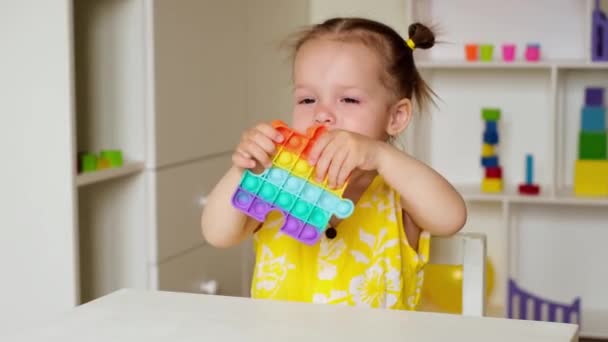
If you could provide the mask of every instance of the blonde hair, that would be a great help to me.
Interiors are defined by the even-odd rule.
[[[292,62],[299,49],[308,41],[323,37],[327,37],[341,41],[362,43],[377,53],[380,59],[384,69],[382,80],[388,90],[392,90],[397,98],[406,98],[413,100],[420,111],[426,111],[429,102],[434,103],[433,97],[435,93],[422,78],[415,65],[413,55],[413,48],[429,49],[435,44],[435,34],[427,27],[420,23],[414,23],[408,27],[408,38],[409,44],[392,28],[379,22],[363,18],[333,18],[306,28],[291,36],[288,42],[292,49]]]

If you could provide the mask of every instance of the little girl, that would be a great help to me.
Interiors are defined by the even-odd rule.
[[[246,168],[259,170],[270,167],[276,144],[282,141],[282,135],[268,123],[261,123],[245,132],[233,155],[233,166],[211,192],[201,220],[203,235],[213,246],[224,247],[235,245],[253,233],[256,250],[256,262],[251,291],[253,298],[356,305],[378,308],[415,309],[419,301],[423,274],[422,270],[428,259],[430,235],[449,235],[461,230],[466,220],[466,211],[463,199],[443,177],[430,168],[392,145],[393,139],[406,129],[412,117],[412,99],[422,108],[430,99],[431,91],[418,73],[413,60],[413,51],[417,48],[427,49],[434,45],[434,34],[419,22],[409,27],[409,38],[405,40],[385,24],[361,18],[335,18],[313,26],[300,34],[294,45],[293,75],[294,81],[294,103],[290,127],[301,132],[316,124],[325,125],[329,131],[316,142],[308,160],[316,168],[316,180],[327,179],[330,186],[339,188],[349,179],[344,195],[355,203],[354,214],[341,221],[333,217],[328,228],[317,244],[309,246],[281,233],[282,215],[273,211],[261,224],[233,208],[230,200]]]

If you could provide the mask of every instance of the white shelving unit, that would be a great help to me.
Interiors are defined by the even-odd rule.
[[[417,63],[417,67],[423,70],[457,69],[538,69],[576,70],[581,69],[604,70],[608,69],[608,65],[604,63],[596,63],[583,60],[570,60],[544,61],[532,62],[522,61],[504,62],[506,61],[471,62],[460,60],[449,60],[445,61],[422,61]]]
[[[243,129],[257,121],[275,119],[278,113],[288,113],[290,103],[289,88],[289,67],[277,49],[277,44],[306,20],[306,3],[285,5],[283,0],[228,0],[219,2],[139,0],[73,0],[76,107],[75,118],[76,153],[121,149],[126,162],[123,167],[73,175],[77,202],[81,301],[86,302],[122,287],[201,292],[208,282],[218,282],[218,294],[247,296],[252,271],[250,247],[246,244],[229,249],[218,249],[207,244],[201,236],[199,199],[205,196],[229,167],[231,153]]]
[[[145,166],[143,162],[126,162],[123,166],[115,168],[106,169],[93,172],[81,173],[76,178],[76,183],[78,187],[84,186],[101,182],[112,180],[118,178],[124,177],[142,172],[144,170]]]
[[[407,2],[408,23],[418,20],[439,27],[439,40],[448,41],[428,51],[417,51],[417,64],[426,79],[441,99],[431,115],[423,115],[409,134],[409,147],[417,157],[429,163],[455,184],[469,204],[469,221],[465,229],[488,234],[489,256],[498,271],[495,290],[490,300],[490,306],[505,309],[507,277],[515,278],[520,285],[543,297],[566,303],[581,295],[583,305],[581,336],[608,338],[608,329],[602,323],[608,315],[608,302],[605,295],[608,279],[603,263],[608,257],[608,253],[595,242],[608,240],[608,198],[582,198],[574,196],[572,190],[573,171],[585,86],[608,86],[608,63],[591,63],[589,50],[592,1],[550,0],[532,2],[520,0],[507,2],[466,0],[457,2],[412,0]],[[503,110],[499,128],[500,139],[498,151],[506,190],[500,194],[481,193],[482,168],[479,164],[483,125],[480,115],[482,107],[497,107]],[[541,194],[537,196],[519,195],[516,186],[525,179],[525,153],[532,153],[535,158],[535,182],[541,184]],[[464,60],[464,44],[469,42],[492,43],[495,47],[493,62],[469,62]],[[540,42],[542,58],[539,62],[523,61],[523,48],[527,42]],[[502,62],[500,47],[505,42],[517,43],[518,61]],[[471,15],[470,8],[476,8],[475,16]],[[602,6],[608,9],[608,2],[602,1]]]

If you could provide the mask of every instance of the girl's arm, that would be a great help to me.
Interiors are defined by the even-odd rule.
[[[465,224],[467,215],[465,203],[460,195],[447,180],[431,168],[388,143],[378,142],[377,169],[389,185],[400,194],[402,207],[417,225],[434,235],[451,235],[459,231]]]
[[[231,197],[240,182],[244,169],[252,169],[260,171],[271,166],[271,156],[275,151],[275,143],[283,141],[283,136],[268,123],[261,123],[247,130],[243,134],[240,142],[232,156],[233,166],[222,178],[209,195],[201,217],[201,224],[202,234],[209,243],[217,247],[228,247],[237,244],[254,232],[260,223],[234,208],[231,202]]]
[[[201,217],[201,223],[202,233],[206,240],[212,245],[218,247],[229,247],[239,243],[251,234],[259,226],[258,222],[234,208],[231,203],[231,197],[237,187],[243,173],[242,169],[233,166],[221,179],[209,195]]]

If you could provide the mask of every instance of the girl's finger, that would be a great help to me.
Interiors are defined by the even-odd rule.
[[[251,155],[243,150],[240,145],[239,145],[236,150],[235,153],[237,153],[244,157],[244,158],[251,159],[252,157]]]
[[[333,135],[329,134],[331,133],[325,133],[327,134],[323,134],[320,138],[318,138],[310,152],[308,156],[308,160],[311,165],[315,165],[319,159],[320,156],[323,151],[332,139]]]
[[[327,171],[328,184],[331,189],[336,188],[338,184],[338,179],[340,171],[343,167],[343,165],[349,154],[348,149],[342,148],[337,150],[331,161],[328,172]]]
[[[272,155],[275,151],[275,144],[272,139],[265,135],[265,134],[258,130],[252,130],[249,135],[247,139],[254,142],[270,155]]]
[[[316,178],[318,182],[322,182],[325,178],[328,169],[333,158],[339,147],[339,145],[336,140],[331,140],[322,151],[320,156],[315,166],[315,170]]]
[[[261,166],[266,168],[271,166],[271,161],[269,156],[267,152],[255,142],[251,140],[245,143],[244,149],[247,153],[251,154],[252,158],[257,161]]]
[[[338,175],[336,184],[336,188],[341,189],[344,184],[345,183],[356,166],[356,161],[353,157],[352,159],[352,154],[349,154],[345,160],[341,167]]]
[[[261,132],[264,136],[277,143],[279,143],[283,142],[284,138],[282,134],[268,123],[260,123],[254,128],[258,131]]]
[[[233,164],[239,168],[248,169],[254,168],[256,164],[254,160],[250,158],[244,157],[241,153],[237,152],[235,152],[232,157]]]

